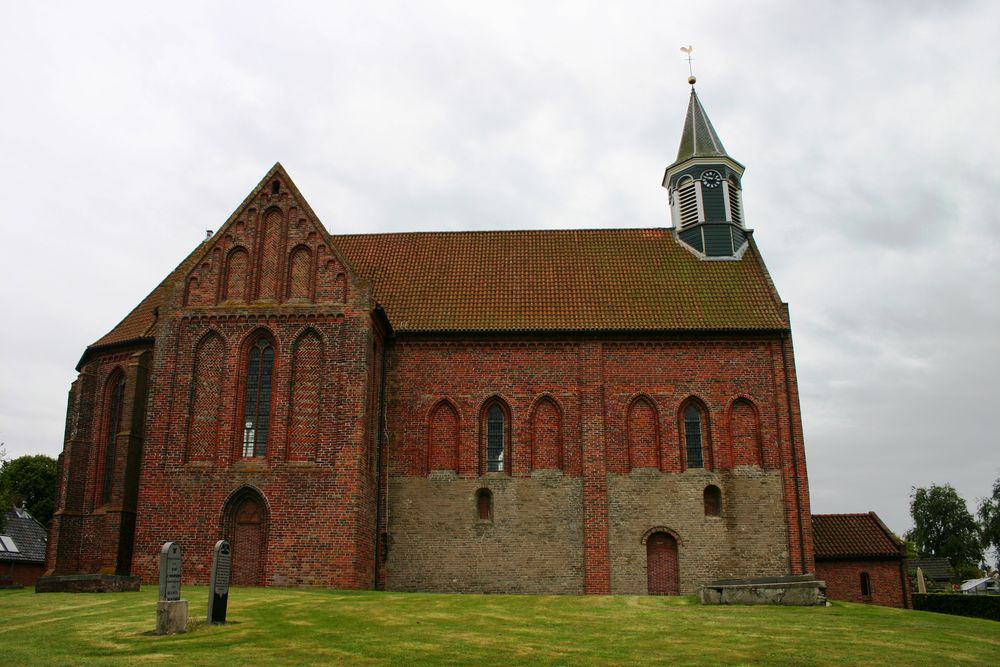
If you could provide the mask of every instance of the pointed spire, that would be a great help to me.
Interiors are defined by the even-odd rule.
[[[727,154],[720,139],[706,113],[692,85],[690,100],[680,144],[675,164],[694,157],[726,157]]]

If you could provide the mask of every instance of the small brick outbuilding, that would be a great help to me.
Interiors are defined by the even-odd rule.
[[[827,594],[830,599],[910,608],[910,592],[908,583],[905,545],[873,512],[853,514],[834,514],[812,515],[812,520],[816,575],[827,583]]]

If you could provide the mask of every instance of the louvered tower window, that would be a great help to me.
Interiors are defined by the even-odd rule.
[[[701,411],[693,404],[687,407],[684,412],[684,428],[688,468],[704,468],[702,441],[702,424]]]
[[[489,408],[487,418],[487,472],[504,472],[505,421],[505,417],[503,409],[499,405],[495,404]]]
[[[119,374],[110,394],[106,447],[105,452],[104,471],[102,491],[102,504],[110,503],[116,453],[116,444],[117,436],[121,426],[121,416],[125,385],[125,378],[123,374]]]
[[[729,202],[732,222],[743,227],[743,220],[741,196],[741,192],[735,181],[731,179],[728,184]]]
[[[680,184],[676,192],[679,218],[682,227],[699,222],[699,209],[696,184],[694,180],[688,178]]]
[[[266,337],[261,337],[254,343],[249,355],[246,385],[244,418],[243,457],[262,457],[266,455],[269,428],[274,350]]]

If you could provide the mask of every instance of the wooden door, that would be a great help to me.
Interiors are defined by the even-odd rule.
[[[679,595],[678,550],[676,540],[669,534],[662,532],[658,532],[649,536],[646,543],[647,551],[647,566],[648,594],[653,595]]]

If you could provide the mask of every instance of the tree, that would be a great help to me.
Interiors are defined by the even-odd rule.
[[[56,460],[46,455],[26,455],[0,463],[0,499],[4,499],[3,515],[9,509],[11,501],[17,496],[24,497],[29,512],[41,525],[46,525],[51,518],[54,508],[58,472]]]
[[[991,497],[981,500],[978,510],[978,515],[980,520],[981,542],[982,549],[992,549],[996,562],[996,568],[1000,571],[1000,477],[994,483]]]
[[[946,557],[957,572],[966,572],[977,567],[983,556],[983,551],[980,540],[979,527],[969,512],[965,502],[950,484],[940,486],[933,484],[928,488],[914,488],[911,494],[910,510],[914,523],[914,528],[906,534],[907,539],[912,540],[921,556]]]

